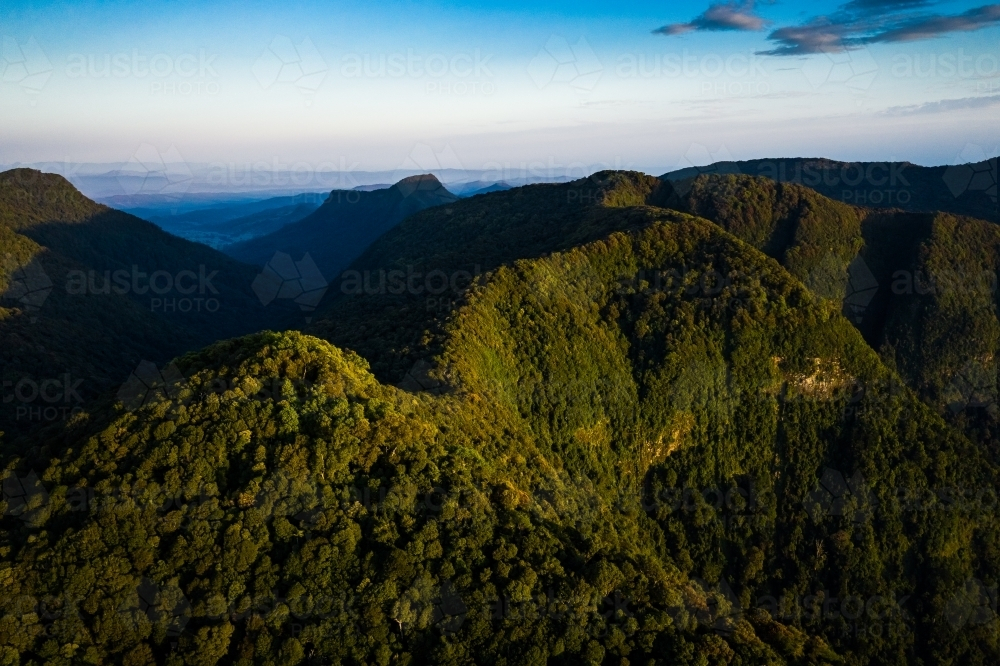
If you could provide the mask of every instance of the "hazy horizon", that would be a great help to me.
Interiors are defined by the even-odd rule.
[[[1000,56],[997,46],[1000,5],[952,1],[859,0],[812,3],[808,9],[783,3],[635,3],[626,9],[599,3],[340,3],[334,8],[306,1],[275,12],[265,3],[150,3],[138,9],[119,3],[22,2],[8,9],[3,27],[0,163],[110,164],[148,162],[151,154],[162,163],[303,164],[314,170],[390,172],[403,168],[485,170],[505,165],[602,165],[654,173],[721,160],[803,156],[853,161],[903,160],[925,165],[950,164],[1000,152]]]

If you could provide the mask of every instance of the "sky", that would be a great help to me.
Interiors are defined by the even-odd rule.
[[[949,164],[997,154],[1000,136],[1000,4],[961,1],[853,0],[846,2],[597,2],[583,1],[378,2],[65,2],[9,0],[0,11],[0,163],[125,163],[153,155],[164,162],[327,170],[459,169],[495,171],[501,176],[529,169],[552,177],[600,168],[629,168],[654,173],[725,159],[814,156],[846,160],[908,160],[921,164]]]

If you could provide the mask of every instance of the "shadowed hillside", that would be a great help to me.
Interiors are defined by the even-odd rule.
[[[334,190],[317,210],[303,219],[289,224],[272,233],[224,248],[223,251],[236,259],[260,266],[266,264],[276,252],[283,252],[297,259],[308,252],[323,275],[330,280],[368,247],[374,240],[412,214],[430,207],[453,203],[458,200],[432,175],[407,177],[389,188],[367,192]]]
[[[159,365],[181,353],[221,339],[272,326],[294,324],[296,311],[280,300],[265,308],[251,287],[259,271],[204,246],[169,235],[152,224],[88,200],[60,176],[22,169],[0,173],[0,302],[4,395],[0,410],[0,428],[12,436],[53,420],[64,420],[99,393],[121,385],[143,359]]]

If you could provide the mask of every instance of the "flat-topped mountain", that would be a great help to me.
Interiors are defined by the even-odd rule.
[[[317,210],[303,219],[289,224],[269,234],[223,248],[224,252],[241,261],[263,266],[279,251],[298,259],[308,252],[324,276],[331,281],[352,261],[380,236],[412,214],[431,207],[454,203],[459,199],[447,190],[434,175],[418,175],[405,178],[389,188],[370,191],[352,190],[334,190]]]

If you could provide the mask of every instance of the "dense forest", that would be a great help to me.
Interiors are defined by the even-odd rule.
[[[993,223],[946,213],[865,208],[834,201],[804,186],[744,175],[702,175],[684,183],[627,172],[603,172],[573,183],[513,188],[425,209],[392,226],[334,279],[317,318],[302,331],[241,333],[187,326],[220,341],[159,347],[160,359],[180,354],[137,401],[107,389],[64,420],[2,435],[3,505],[0,538],[0,663],[735,664],[995,663],[998,659],[996,600],[1000,562],[994,396],[997,315],[995,283],[970,287],[959,277],[995,274],[1000,248]],[[21,329],[24,343],[3,353],[29,368],[28,351],[45,344],[31,317],[74,321],[58,300],[30,312],[24,265],[51,254],[100,269],[105,216],[129,231],[146,223],[90,204],[78,192],[57,205],[31,206],[41,187],[19,174],[18,189],[5,184],[0,235],[10,266],[1,286],[7,295],[0,333]],[[100,326],[158,344],[108,321]],[[233,262],[250,285],[257,271]],[[278,326],[244,316],[239,326]],[[137,300],[126,293],[118,306],[124,314]]]

